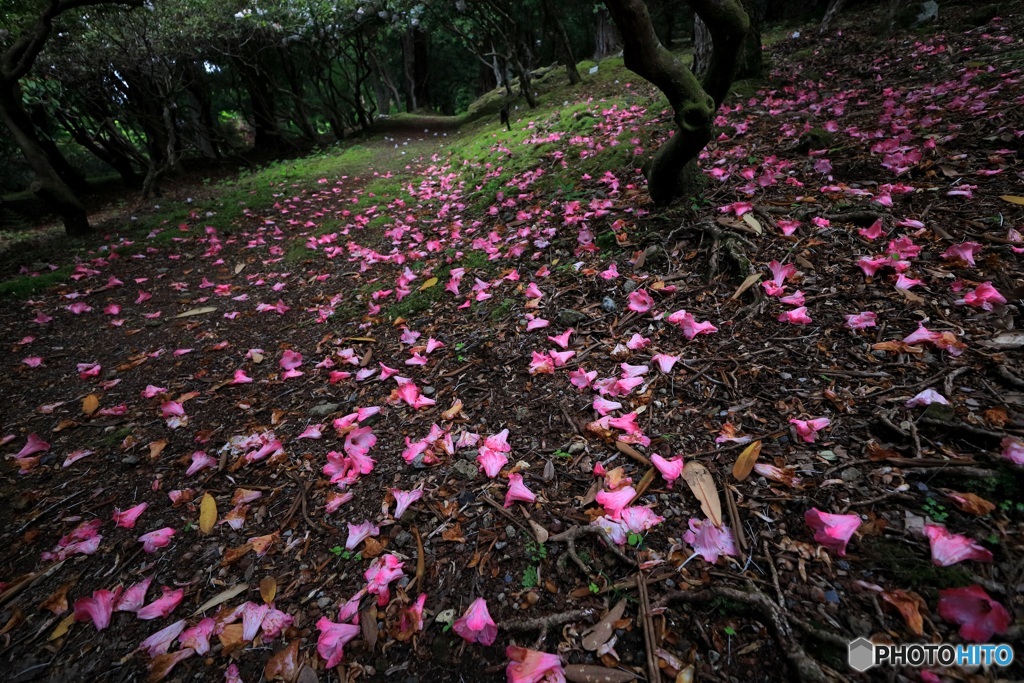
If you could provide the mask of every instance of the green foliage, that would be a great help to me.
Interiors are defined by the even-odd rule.
[[[523,587],[527,589],[536,587],[539,583],[539,576],[537,567],[533,566],[529,566],[524,570],[521,583]]]
[[[940,503],[933,497],[928,497],[922,505],[922,511],[934,521],[941,524],[945,522],[949,517],[949,513],[946,507]]]

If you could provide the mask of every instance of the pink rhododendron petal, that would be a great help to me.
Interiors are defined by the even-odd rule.
[[[133,507],[123,511],[116,508],[113,515],[113,519],[115,526],[129,529],[133,529],[139,517],[148,507],[148,503],[144,502]]]
[[[675,364],[680,360],[679,356],[663,354],[658,354],[652,355],[652,361],[657,364],[662,373],[670,373]]]
[[[972,585],[964,588],[943,589],[939,591],[938,613],[944,620],[960,625],[960,636],[970,642],[984,643],[990,641],[993,635],[1006,633],[1011,622],[1010,614],[1000,603],[992,599],[981,586]]]
[[[684,465],[683,457],[677,457],[670,460],[663,457],[656,453],[650,456],[651,462],[661,474],[667,484],[667,488],[671,489],[675,480],[681,476]]]
[[[629,310],[639,313],[645,313],[649,311],[654,304],[654,301],[650,294],[643,290],[638,289],[629,294],[629,302],[628,306]]]
[[[366,590],[370,593],[378,596],[378,606],[383,607],[390,600],[389,584],[403,576],[403,569],[404,563],[396,556],[392,554],[387,554],[374,560],[364,574],[367,584]]]
[[[810,443],[815,443],[818,432],[830,426],[830,420],[827,418],[816,418],[808,421],[796,419],[790,419],[789,422],[794,426],[798,436],[805,442]]]
[[[1001,455],[1012,462],[1017,465],[1024,466],[1024,442],[1016,438],[1010,437],[1006,437],[1001,442],[1002,451]]]
[[[356,546],[368,537],[378,535],[380,531],[379,527],[375,526],[371,521],[366,521],[357,525],[351,523],[347,523],[348,529],[348,536],[346,542],[346,549],[350,550],[354,550]]]
[[[162,589],[163,593],[162,597],[143,607],[136,613],[138,618],[142,620],[149,620],[168,616],[180,603],[184,596],[184,589],[173,590],[165,586]]]
[[[877,326],[877,314],[873,312],[862,312],[857,314],[848,314],[844,315],[845,321],[845,326],[853,330],[859,330]]]
[[[145,602],[145,597],[153,579],[151,576],[130,587],[126,590],[120,596],[114,605],[114,611],[137,612],[142,607]]]
[[[268,611],[261,623],[262,633],[261,639],[265,642],[270,642],[280,635],[283,630],[292,626],[294,622],[294,618],[291,615],[272,607]]]
[[[139,537],[138,540],[143,543],[143,548],[146,553],[150,554],[156,552],[157,549],[167,546],[176,532],[171,527],[166,527],[161,529],[150,532]]]
[[[628,486],[623,486],[613,491],[609,491],[603,490],[598,492],[595,498],[596,502],[604,507],[611,519],[615,520],[619,520],[621,512],[632,501],[636,494],[635,488]]]
[[[209,639],[213,633],[216,623],[215,619],[207,617],[203,619],[196,625],[182,632],[179,638],[179,643],[182,648],[190,648],[200,655],[204,655],[208,653],[210,649]]]
[[[847,544],[861,524],[861,518],[854,514],[841,515],[822,512],[815,507],[805,512],[804,518],[806,523],[814,532],[814,540],[821,544],[834,550],[841,557],[845,557]]]
[[[497,626],[490,616],[484,598],[477,598],[460,618],[453,623],[453,630],[469,643],[479,643],[489,647],[497,637]]]
[[[167,652],[172,642],[176,639],[186,626],[186,620],[179,620],[153,634],[140,643],[138,649],[145,651],[152,658]]]
[[[242,614],[243,624],[243,631],[242,636],[244,641],[252,641],[256,637],[265,618],[271,607],[266,604],[258,604],[251,602],[246,602],[243,606]]]
[[[556,336],[548,336],[547,338],[564,350],[564,349],[568,349],[570,335],[574,332],[574,328],[570,328],[561,334]]]
[[[734,556],[738,555],[733,535],[728,526],[716,527],[711,521],[692,518],[688,521],[689,530],[683,535],[683,540],[692,546],[695,554],[701,557],[710,564],[715,564],[721,556]]]
[[[932,403],[936,403],[944,405],[949,405],[948,400],[933,389],[925,389],[904,403],[906,407],[915,407],[931,405]]]
[[[558,655],[545,653],[522,647],[511,645],[506,648],[506,656],[511,660],[506,667],[506,673],[507,683],[564,683],[565,679],[563,666]]]
[[[508,462],[508,456],[504,453],[484,446],[480,448],[476,459],[480,468],[488,477],[493,479]]]
[[[504,504],[505,508],[511,507],[514,502],[518,501],[530,503],[536,502],[536,495],[527,488],[520,473],[510,473],[508,488]]]
[[[391,488],[391,492],[396,502],[396,508],[394,514],[395,519],[401,519],[404,513],[412,503],[418,500],[423,496],[423,489],[415,489],[411,491],[405,491]]]
[[[92,621],[97,631],[103,630],[109,626],[113,609],[113,605],[119,594],[102,588],[93,592],[92,597],[79,599],[74,604],[73,610],[75,621]]]
[[[806,306],[800,306],[799,308],[782,313],[778,317],[778,322],[788,322],[792,324],[805,325],[810,324],[813,322],[807,311]]]
[[[50,448],[50,444],[44,441],[33,433],[28,436],[26,443],[23,447],[14,457],[17,458],[23,458],[31,456],[37,453],[47,452]]]
[[[644,533],[654,526],[664,521],[664,518],[654,513],[650,508],[643,506],[631,506],[623,509],[620,514],[620,520],[632,533]]]
[[[317,642],[317,652],[326,660],[326,668],[331,669],[339,664],[344,656],[343,647],[360,633],[360,627],[349,624],[332,622],[324,616],[315,624],[320,632]]]
[[[930,542],[932,561],[937,566],[944,567],[953,565],[965,560],[976,560],[982,562],[992,562],[994,558],[991,552],[983,547],[974,540],[962,535],[950,533],[943,525],[924,524],[924,532]]]

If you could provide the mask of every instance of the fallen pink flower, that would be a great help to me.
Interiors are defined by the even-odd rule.
[[[235,385],[251,383],[253,382],[253,379],[247,375],[244,369],[237,369],[234,373],[232,380],[230,382],[231,385]]]
[[[815,507],[805,512],[804,518],[806,523],[814,532],[814,540],[823,545],[834,550],[841,557],[845,557],[847,544],[861,524],[860,516],[853,514],[840,515],[822,512]]]
[[[790,295],[779,298],[780,302],[786,305],[799,306],[803,306],[805,302],[805,294],[800,290],[798,290]]]
[[[283,630],[293,625],[294,619],[292,616],[275,608],[271,606],[262,621],[261,627],[263,632],[262,637],[263,642],[270,642],[280,635]]]
[[[550,323],[548,320],[541,318],[533,318],[527,323],[526,330],[529,331],[535,331],[535,330],[549,327]]]
[[[991,552],[972,539],[962,535],[950,533],[945,526],[932,524],[924,524],[924,532],[930,542],[932,561],[936,566],[945,567],[953,565],[965,560],[976,560],[982,562],[992,562],[994,558]]]
[[[873,312],[862,312],[857,314],[848,314],[844,315],[846,327],[852,330],[863,330],[877,325],[877,314]]]
[[[597,376],[597,372],[593,371],[587,372],[583,367],[579,367],[569,373],[570,383],[574,386],[581,390],[591,387]]]
[[[944,405],[949,405],[948,399],[932,389],[925,389],[904,403],[906,407],[915,407],[931,405],[933,403],[938,403]]]
[[[908,290],[916,286],[923,284],[923,281],[919,279],[909,277],[901,272],[897,277],[895,288],[903,290]]]
[[[477,598],[460,618],[454,622],[453,629],[456,633],[469,643],[479,643],[485,646],[490,646],[497,637],[497,626],[489,614],[485,598]]]
[[[622,403],[608,400],[599,396],[594,398],[592,408],[601,415],[604,416],[615,410],[621,409],[623,407]]]
[[[47,452],[50,448],[50,444],[44,441],[33,432],[28,437],[26,443],[23,447],[14,457],[17,458],[25,458],[33,455],[37,453]]]
[[[818,432],[830,426],[830,419],[822,417],[809,420],[790,419],[789,421],[795,428],[798,436],[805,442],[810,443],[814,443]]]
[[[143,543],[143,550],[148,554],[152,554],[158,549],[167,546],[176,532],[171,527],[165,527],[140,536],[138,540]]]
[[[38,367],[43,364],[43,358],[38,356],[30,356],[22,359],[22,363],[30,368],[34,368]]]
[[[113,609],[113,605],[118,596],[118,592],[114,592],[104,589],[100,589],[93,592],[92,597],[79,599],[74,604],[73,609],[75,621],[83,621],[92,620],[97,631],[103,630],[109,626]]]
[[[664,373],[670,373],[675,364],[680,360],[679,356],[663,354],[658,353],[652,356],[651,360],[658,365],[659,369]]]
[[[317,440],[322,438],[322,432],[323,424],[313,424],[315,425],[310,425],[300,434],[295,439],[312,439]]]
[[[249,601],[244,604],[242,609],[243,629],[242,637],[244,641],[252,641],[257,635],[264,620],[270,609],[269,605],[261,603],[259,604]]]
[[[628,309],[638,313],[645,313],[649,311],[654,304],[654,301],[650,294],[643,290],[638,289],[629,294],[629,300]]]
[[[396,504],[396,508],[394,514],[396,520],[400,519],[411,504],[421,498],[423,494],[423,489],[416,489],[409,491],[405,491],[397,489],[391,489],[392,496],[394,497]]]
[[[524,295],[529,299],[537,299],[543,297],[544,293],[540,290],[536,283],[531,282],[524,291]]]
[[[964,588],[943,589],[939,591],[938,611],[941,617],[947,621],[960,625],[959,633],[961,637],[970,642],[988,643],[993,635],[1006,633],[1011,622],[1011,618],[1007,610],[998,602],[992,599],[981,586],[972,585]]]
[[[634,333],[627,342],[626,346],[631,350],[638,351],[648,347],[652,343],[651,339],[644,337],[638,333]]]
[[[149,399],[168,392],[167,388],[160,387],[153,385],[147,385],[146,389],[141,392],[141,395],[145,398]]]
[[[628,506],[636,495],[636,490],[630,486],[623,486],[613,491],[602,490],[597,493],[595,499],[597,503],[603,506],[611,519],[615,520],[619,520],[622,510]]]
[[[717,527],[708,520],[691,518],[688,523],[689,529],[683,536],[683,540],[693,547],[695,556],[701,556],[707,563],[716,564],[720,556],[737,556],[737,552],[733,535],[728,526]]]
[[[135,613],[142,607],[145,602],[145,598],[152,581],[152,577],[148,577],[142,581],[130,587],[124,591],[116,601],[114,605],[114,611],[119,611]]]
[[[886,266],[892,265],[893,261],[887,257],[881,256],[870,258],[865,256],[860,258],[857,262],[858,267],[863,271],[866,277],[874,277],[879,269]]]
[[[532,503],[536,502],[536,495],[527,488],[520,473],[511,473],[509,476],[508,488],[504,503],[505,508],[511,507],[514,502],[519,501],[528,503]]]
[[[380,530],[376,525],[369,521],[365,521],[357,525],[351,523],[347,523],[348,531],[348,535],[345,546],[347,550],[354,550],[356,546],[368,537],[378,535]]]
[[[663,457],[657,453],[653,453],[650,458],[651,462],[659,472],[665,481],[669,489],[673,488],[674,481],[680,477],[684,466],[684,462],[682,456],[677,457],[670,460]]]
[[[552,360],[552,363],[555,368],[564,367],[569,360],[575,355],[576,351],[558,351],[552,350],[548,352]]]
[[[490,478],[495,478],[503,467],[508,463],[508,457],[502,452],[494,450],[486,446],[482,446],[479,450],[476,460],[481,470]]]
[[[884,233],[882,225],[882,219],[878,218],[868,229],[859,229],[858,232],[862,237],[869,240],[873,240],[881,237]]]
[[[217,622],[212,618],[208,617],[203,619],[196,625],[184,631],[179,638],[179,643],[182,648],[191,648],[199,655],[206,655],[210,650],[210,646],[209,639],[213,632]]]
[[[782,219],[776,221],[776,225],[784,235],[789,236],[793,235],[800,226],[801,224],[799,220]]]
[[[142,502],[135,506],[126,510],[122,511],[116,508],[112,517],[116,527],[122,527],[128,529],[133,529],[139,517],[148,507],[148,503]]]
[[[984,282],[971,291],[966,293],[964,298],[955,302],[958,305],[966,305],[982,309],[982,310],[991,311],[994,304],[1004,305],[1008,301],[992,286],[991,282]]]
[[[532,351],[532,359],[529,368],[530,375],[543,374],[554,374],[554,366],[552,358],[549,354],[544,354]]]
[[[574,328],[569,328],[560,335],[554,336],[548,336],[547,338],[564,350],[568,348],[570,335],[574,332]]]
[[[152,658],[167,652],[171,644],[179,635],[183,631],[186,624],[186,620],[179,620],[153,634],[140,643],[138,649],[146,652]]]
[[[1002,456],[1017,465],[1024,466],[1024,443],[1017,439],[1012,437],[1006,437],[1001,442],[1002,452]]]
[[[162,597],[143,607],[136,613],[138,619],[147,620],[166,617],[175,610],[182,600],[184,596],[184,589],[180,589],[174,590],[166,586],[162,588],[163,593]]]
[[[62,465],[62,468],[66,468],[70,466],[74,463],[90,455],[93,455],[93,451],[86,449],[79,449],[67,455]]]
[[[654,526],[663,522],[664,518],[654,513],[650,508],[643,506],[631,506],[623,509],[620,514],[620,520],[627,528],[630,532],[638,534],[645,533]]]
[[[331,669],[339,664],[344,656],[343,647],[360,633],[360,627],[350,624],[333,622],[322,616],[316,625],[320,632],[317,642],[317,652],[326,660],[326,668]]]
[[[218,466],[218,459],[209,455],[203,451],[196,451],[191,456],[191,463],[185,474],[191,476],[204,469],[211,469]]]
[[[777,318],[779,322],[788,322],[792,324],[807,325],[813,322],[807,312],[807,308],[804,306],[782,313]]]
[[[564,683],[565,679],[564,670],[558,655],[546,653],[513,645],[506,647],[506,656],[511,660],[506,667],[506,675],[507,683]]]
[[[370,593],[378,596],[378,607],[384,607],[390,599],[389,584],[403,576],[402,570],[404,563],[396,556],[392,554],[387,554],[374,560],[364,574],[367,585],[366,590]]]
[[[976,266],[975,257],[982,247],[980,243],[967,241],[956,245],[952,245],[944,252],[940,255],[943,259],[952,260],[957,259],[965,261],[972,267]]]

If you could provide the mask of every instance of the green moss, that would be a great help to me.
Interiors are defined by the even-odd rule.
[[[961,567],[936,567],[927,555],[903,543],[882,537],[865,537],[861,543],[861,552],[869,566],[894,578],[897,585],[924,593],[929,593],[941,588],[959,587],[969,585],[974,582],[969,572]]]
[[[65,266],[53,271],[47,272],[34,277],[23,276],[0,283],[0,298],[7,298],[20,299],[42,290],[67,281],[74,269],[69,266]]]
[[[491,322],[498,322],[502,320],[510,314],[514,305],[514,300],[505,297],[490,313],[489,315]]]

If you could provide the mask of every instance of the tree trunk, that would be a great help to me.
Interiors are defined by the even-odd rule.
[[[597,17],[597,23],[595,29],[595,44],[594,61],[600,62],[600,60],[618,51],[622,45],[615,23],[613,24],[604,8],[598,8],[595,13]]]
[[[764,65],[761,35],[760,31],[767,8],[767,0],[741,0],[750,21],[750,27],[741,47],[734,79],[759,78],[763,75]],[[698,14],[694,21],[694,60],[693,71],[700,78],[704,78],[708,71],[713,51],[712,36]]]
[[[713,49],[706,76],[701,82],[671,53],[660,44],[644,0],[604,0],[624,40],[624,59],[626,67],[653,83],[665,94],[675,113],[674,119],[677,127],[674,135],[657,151],[645,170],[652,199],[659,204],[667,204],[679,195],[684,171],[711,139],[714,113],[726,95],[736,68],[739,51],[750,23],[738,0],[689,0],[690,4],[706,24],[712,36]]]
[[[429,99],[429,84],[427,35],[421,28],[411,27],[403,35],[403,61],[407,91],[407,110],[412,112],[428,105]]]
[[[895,25],[896,15],[901,4],[901,0],[888,0],[887,7],[882,28],[882,35],[887,38],[891,35]]]
[[[41,146],[49,158],[54,168],[66,184],[76,193],[81,193],[89,190],[89,185],[84,175],[68,161],[64,154],[53,139],[53,126],[45,106],[41,104],[37,104],[28,109],[31,122]]]
[[[575,85],[581,82],[581,78],[576,66],[576,61],[572,52],[571,43],[558,11],[551,0],[544,0],[543,9],[551,24],[556,46],[556,53],[565,66],[567,75],[570,85]]]
[[[16,83],[0,83],[0,117],[35,174],[37,180],[30,185],[33,193],[56,210],[63,222],[67,236],[82,236],[91,232],[85,207],[68,185],[61,179],[43,148],[22,102]]]
[[[818,30],[819,35],[825,35],[829,30],[831,24],[843,9],[846,0],[831,0],[824,16]]]

